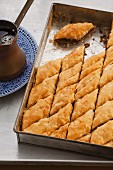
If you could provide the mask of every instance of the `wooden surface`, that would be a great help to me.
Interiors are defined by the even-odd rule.
[[[98,165],[98,161],[109,161],[109,165],[113,165],[113,161],[108,159],[80,154],[72,152],[70,152],[59,150],[51,149],[42,147],[38,147],[27,145],[18,145],[15,133],[13,131],[13,127],[19,108],[24,94],[25,88],[25,87],[18,91],[13,94],[10,95],[2,98],[0,98],[0,163],[1,165],[0,170],[3,169],[3,165],[7,164],[7,165],[12,164],[12,165],[27,164],[25,165],[32,164],[36,165],[42,163],[43,165],[43,161],[48,160],[48,164],[51,164],[52,160],[54,162],[60,160],[60,161],[64,160],[68,162],[70,160],[71,160],[75,161],[74,165],[80,165],[79,161],[82,159],[83,160],[83,164],[81,166],[82,169],[98,169],[97,167],[95,168],[89,168],[83,166],[87,165],[91,166],[90,161],[94,161],[93,166],[94,166]],[[23,21],[21,25],[24,27],[33,35],[37,42],[39,44],[44,27],[49,12],[50,4],[55,1],[51,0],[35,0],[29,11]],[[0,18],[2,19],[6,19],[11,21],[15,21],[18,15],[26,1],[24,0],[0,0]],[[73,5],[87,7],[104,10],[113,11],[113,0],[77,0],[58,0],[54,2],[62,2]],[[11,169],[20,169],[22,170],[22,167],[21,167],[19,166],[15,168],[15,166],[11,166]],[[34,165],[34,167],[28,166],[27,169],[28,170],[31,168],[32,170],[36,168]],[[7,169],[7,168],[8,167],[4,166],[4,170]],[[67,167],[63,167],[63,169],[68,169]],[[53,167],[48,168],[53,170]],[[62,169],[62,166],[57,169]],[[68,168],[71,169],[75,169],[72,167]],[[25,170],[26,168],[27,167],[23,167]],[[43,168],[45,169],[45,167],[42,167]],[[80,169],[80,166],[79,168],[76,169]]]

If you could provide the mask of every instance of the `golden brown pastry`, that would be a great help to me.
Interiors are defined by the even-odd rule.
[[[97,107],[101,106],[102,105],[109,100],[112,100],[113,98],[113,81],[109,83],[102,87],[100,90],[97,102]]]
[[[25,131],[23,132],[26,132],[36,134],[42,134],[42,135],[46,133],[47,136],[47,134],[49,135],[56,130],[62,126],[63,126],[68,123],[70,122],[70,116],[72,112],[72,104],[69,103],[69,104],[64,107],[63,108],[59,110],[59,112],[52,116],[48,118],[44,118],[39,121],[35,123],[34,123],[27,128],[23,130]]]
[[[113,46],[113,22],[112,20],[112,24],[111,33],[109,34],[109,38],[107,44],[107,48],[111,46]]]
[[[57,60],[50,61],[46,64],[42,66],[39,67],[36,75],[36,85],[40,84],[40,82],[41,84],[43,80],[50,77],[55,76],[53,75],[58,74],[61,68],[61,59],[57,59]]]
[[[69,24],[65,26],[54,35],[54,40],[61,39],[74,39],[78,41],[84,37],[85,35],[89,33],[89,31],[93,29],[94,27],[95,26],[91,23],[83,22],[85,23],[81,23]]]
[[[63,89],[59,91],[55,94],[54,99],[52,106],[52,108],[50,112],[50,116],[51,115],[55,113],[67,104],[69,103],[73,103],[75,99],[75,97],[74,93],[76,90],[76,84],[66,87]]]
[[[39,121],[35,123],[34,123],[22,131],[29,133],[38,134],[44,134],[42,133],[46,132],[46,127],[48,126],[49,122],[49,118],[44,118]]]
[[[112,63],[113,63],[113,46],[112,46],[108,48],[106,54],[106,58],[104,63],[104,67],[109,64]]]
[[[92,111],[94,110],[90,110],[87,112],[82,116],[76,119],[72,122],[71,122],[69,126],[68,131],[67,139],[71,140],[75,140],[83,136],[88,134],[89,133],[90,133],[92,123],[93,119],[94,112]]]
[[[103,61],[104,59],[103,58],[101,59],[92,65],[84,69],[81,73],[80,80],[84,78],[84,77],[88,75],[94,71],[98,69],[101,69],[103,65]]]
[[[29,110],[24,110],[23,120],[22,129],[23,130],[29,126],[33,123],[36,122],[45,117],[48,117],[49,115],[50,110],[53,98],[53,95],[48,96],[47,98],[43,99],[39,99],[37,103],[33,106],[28,109]]]
[[[76,101],[81,98],[85,96],[86,94],[90,93],[96,89],[98,88],[99,81],[100,79],[100,75],[96,75],[98,76],[95,76],[94,80],[93,78],[92,81],[90,81],[79,91],[75,94],[75,101]]]
[[[107,48],[111,47],[112,45],[113,47],[113,30],[109,35],[108,43],[107,44]]]
[[[57,130],[51,133],[49,136],[53,137],[58,138],[66,139],[67,132],[69,124],[68,122],[66,125],[62,126]]]
[[[96,55],[94,55],[86,60],[85,61],[83,65],[82,71],[83,70],[84,70],[96,63],[100,60],[104,58],[105,56],[105,51],[102,52]]]
[[[74,106],[74,110],[72,116],[72,121],[81,116],[89,110],[94,110],[95,108],[95,104],[97,97],[98,89],[96,89],[96,90],[84,96],[84,97],[80,99],[76,102],[75,102]]]
[[[83,60],[85,47],[84,46],[80,46],[80,47],[75,48],[72,52],[65,56],[62,61],[62,71],[63,71],[72,67],[80,62],[84,61]]]
[[[111,119],[113,119],[113,99],[112,101],[108,101],[104,104],[96,109],[95,114],[95,116],[93,122],[93,126],[92,127],[93,129],[97,127],[98,126],[99,126],[104,123]]]
[[[99,75],[100,75],[101,71],[101,69],[97,69],[99,70],[96,70],[91,73],[85,77],[78,83],[77,88],[77,92],[81,90],[85,87],[86,87],[87,84],[91,84],[90,83],[93,79]]]
[[[104,146],[113,147],[113,140],[109,142],[105,144],[104,145]]]
[[[66,80],[62,82],[59,82],[57,88],[56,92],[58,92],[58,91],[63,89],[64,88],[72,85],[78,82],[79,78],[79,73],[76,74],[76,75],[70,78],[69,78]]]
[[[60,73],[59,78],[59,82],[61,82],[65,81],[69,78],[70,78],[74,76],[81,71],[82,62],[79,63],[72,67]]]
[[[90,142],[91,134],[88,134],[76,140],[82,142],[86,142],[89,143]]]
[[[58,78],[58,74],[50,78],[45,79],[42,83],[32,88],[30,94],[28,101],[28,107],[32,106],[33,105],[40,99],[45,98],[52,94],[54,94],[55,88],[56,90],[56,85]]]
[[[63,88],[76,83],[78,81],[80,72],[81,71],[82,63],[81,61],[80,63],[79,63],[72,67],[60,73],[59,77],[59,81],[57,87],[57,91],[61,90]]]
[[[109,121],[103,125],[99,127],[95,130],[92,132],[91,141],[91,143],[103,145],[106,143],[107,143],[112,140],[113,140],[113,120],[111,120]]]
[[[109,64],[111,65],[107,65],[103,70],[103,73],[100,79],[99,85],[101,86],[99,87],[102,87],[106,84],[113,80],[113,64]]]

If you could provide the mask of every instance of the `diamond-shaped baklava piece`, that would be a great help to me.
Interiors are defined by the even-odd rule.
[[[113,140],[113,120],[111,120],[109,121],[103,125],[99,127],[95,130],[92,132],[91,141],[91,143],[103,145],[107,143],[112,140]]]
[[[65,56],[62,60],[62,71],[63,71],[72,67],[76,64],[78,64],[78,63],[83,61],[85,47],[84,46],[80,46],[80,47],[75,48],[72,52]]]
[[[84,70],[90,67],[94,64],[98,62],[99,60],[103,59],[105,55],[105,51],[104,51],[100,53],[91,57],[86,60],[85,61],[83,65],[83,70]]]
[[[57,60],[50,61],[46,64],[42,66],[39,67],[37,71],[36,77],[36,81],[35,84],[37,85],[41,83],[42,83],[43,80],[47,78],[51,77],[59,73],[59,72],[61,68],[61,59],[57,59]]]
[[[61,39],[74,39],[78,41],[84,37],[85,35],[89,33],[89,31],[93,29],[94,27],[95,26],[91,23],[83,22],[85,23],[77,23],[69,24],[65,26],[54,35],[54,40]]]
[[[96,89],[96,90],[84,96],[83,98],[77,100],[79,101],[75,102],[74,106],[74,110],[72,116],[72,121],[81,116],[89,110],[94,110],[95,109],[95,105],[97,97],[98,89]]]
[[[105,55],[105,51],[101,53],[100,53],[89,58],[84,62],[81,74],[80,79],[82,79],[89,74],[94,71],[98,69],[102,68],[103,64],[103,62]]]
[[[103,86],[100,90],[97,102],[97,107],[101,106],[102,105],[109,100],[112,100],[113,98],[113,81]]]
[[[74,93],[76,90],[76,84],[66,87],[63,89],[59,91],[55,94],[54,99],[52,106],[52,108],[50,112],[50,116],[51,115],[55,113],[67,104],[69,103],[73,103],[75,99],[75,94]]]
[[[102,76],[101,76],[99,84],[100,86],[101,87],[113,80],[113,64],[109,64],[111,65],[107,65],[103,70]]]
[[[76,119],[72,122],[71,122],[69,126],[68,131],[67,139],[71,140],[75,140],[81,137],[90,133],[91,129],[91,127],[93,119],[94,114],[93,110],[90,110],[87,112],[82,116]]]
[[[80,81],[77,85],[77,92],[83,89],[83,88],[87,86],[88,83],[90,87],[90,82],[96,77],[99,75],[100,75],[101,71],[99,68],[98,70],[96,70],[85,77],[81,80]]]
[[[32,106],[33,105],[40,99],[45,98],[52,94],[54,94],[55,88],[56,90],[56,85],[58,78],[58,74],[50,78],[45,79],[42,83],[32,88],[30,94],[28,101],[28,107]]]
[[[80,70],[81,72],[82,62],[79,63],[72,67],[60,73],[59,77],[59,81],[57,87],[57,91],[58,91],[62,89],[63,89],[63,88],[76,83],[77,81],[78,83],[79,78]]]
[[[49,115],[50,110],[53,98],[53,95],[48,96],[47,98],[43,99],[39,99],[37,103],[29,108],[30,109],[24,110],[23,121],[22,128],[23,130],[35,122],[36,122],[45,117],[48,117]]]
[[[79,78],[79,73],[76,74],[76,75],[66,80],[67,81],[59,82],[58,84],[56,92],[57,92],[64,89],[65,88],[70,86],[78,82]]]
[[[81,98],[85,96],[86,94],[90,93],[96,89],[97,89],[97,88],[99,84],[101,70],[99,69],[91,73],[87,76],[85,77],[78,83],[77,88],[77,93],[75,95],[75,99],[76,101]]]
[[[108,101],[101,106],[96,108],[95,115],[93,122],[93,126],[92,127],[93,129],[97,127],[111,119],[113,119],[113,99],[112,101]]]
[[[113,46],[112,46],[108,48],[106,54],[106,58],[104,63],[104,67],[109,64],[112,63],[113,63]]]

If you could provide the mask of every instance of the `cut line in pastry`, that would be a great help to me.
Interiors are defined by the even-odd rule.
[[[89,143],[90,142],[91,134],[88,134],[84,136],[76,140],[76,141],[85,142]]]
[[[105,144],[104,145],[104,146],[113,147],[113,140],[109,142]]]
[[[78,82],[79,78],[79,73],[76,74],[76,75],[70,78],[69,78],[66,80],[62,82],[59,82],[57,88],[56,92],[57,92],[65,88],[65,87],[69,87],[69,86],[73,85]]]
[[[62,67],[61,71],[67,70],[68,69],[72,67],[80,62],[84,61],[83,60],[85,47],[84,46],[80,46],[80,47],[75,48],[72,52],[65,56],[62,60]]]
[[[113,46],[112,46],[108,48],[106,52],[106,57],[104,63],[104,67],[109,64],[112,63],[113,63]]]
[[[106,102],[113,99],[113,81],[111,82],[110,82],[102,87],[99,92],[97,103],[97,107],[101,106],[102,105]]]
[[[102,76],[101,76],[99,84],[100,86],[100,88],[107,84],[108,83],[113,80],[113,64],[110,64],[106,66],[103,70]]]
[[[94,71],[100,69],[102,69],[103,63],[104,58],[101,59],[89,67],[84,69],[81,73],[80,80],[84,78],[84,77],[88,75]]]
[[[99,73],[98,75],[95,76],[93,80],[92,78],[92,81],[88,81],[90,82],[88,83],[83,87],[82,88],[82,89],[75,94],[75,101],[76,101],[81,98],[90,93],[96,89],[98,88],[100,77]]]
[[[43,83],[41,82],[47,78],[49,78],[59,73],[59,72],[61,68],[61,63],[62,59],[56,59],[58,60],[54,60],[50,61],[44,65],[39,67],[37,71],[35,85],[37,85],[41,83]]]
[[[75,99],[75,94],[74,94],[76,90],[76,84],[66,87],[63,89],[59,91],[55,94],[54,99],[50,113],[50,115],[54,114],[63,107],[69,103],[73,103]]]
[[[75,101],[74,108],[72,116],[72,121],[81,116],[89,110],[94,110],[95,109],[95,105],[97,97],[98,89],[96,89],[96,90],[84,96],[84,97],[80,99],[76,102]]]
[[[30,107],[36,103],[39,99],[42,99],[47,97],[52,94],[54,94],[55,88],[56,90],[56,85],[58,78],[58,74],[50,78],[45,79],[42,83],[32,88],[30,94],[28,101],[28,105],[26,106]]]
[[[66,139],[66,137],[68,129],[69,123],[65,124],[67,125],[62,126],[57,130],[51,133],[49,136],[53,137],[58,138]]]
[[[87,112],[82,116],[76,119],[72,122],[71,122],[69,126],[68,131],[67,139],[71,140],[75,140],[81,137],[90,133],[91,129],[91,127],[93,119],[94,114],[93,110],[90,110]]]
[[[72,85],[78,82],[79,78],[80,70],[81,72],[82,62],[81,62],[72,67],[60,73],[59,78],[58,85],[57,86],[57,90],[55,91],[58,91],[64,88],[65,87],[70,86],[68,85]]]
[[[84,70],[89,67],[96,63],[100,60],[104,58],[105,56],[105,51],[102,52],[96,55],[91,56],[90,58],[86,59],[83,65],[82,71],[83,70]]]
[[[101,106],[96,108],[95,112],[95,116],[93,122],[92,129],[93,129],[101,125],[102,124],[107,122],[108,120],[113,119],[113,99],[112,101],[108,101]]]
[[[22,130],[23,130],[35,122],[36,122],[45,117],[48,117],[49,115],[50,110],[53,98],[53,95],[48,96],[47,98],[43,99],[39,99],[37,103],[29,108],[29,109],[24,110],[23,121],[22,126]]]
[[[100,75],[101,71],[101,69],[98,69],[94,71],[85,77],[81,80],[80,81],[77,85],[77,92],[81,90],[85,87],[88,85],[86,84],[90,84],[90,83],[93,79],[99,75]]]
[[[39,121],[35,123],[34,123],[27,128],[23,130],[25,131],[23,132],[38,134],[40,134],[45,135],[43,134],[49,135],[56,130],[60,128],[60,127],[65,125],[70,122],[70,116],[72,112],[72,104],[70,103],[68,104],[57,112],[57,113],[48,118],[44,118]]]
[[[103,125],[99,127],[95,130],[92,132],[91,141],[91,143],[102,145],[106,144],[107,143],[112,140],[113,140],[113,120],[111,120],[109,121]]]

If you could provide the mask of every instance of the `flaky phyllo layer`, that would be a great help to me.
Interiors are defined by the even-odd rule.
[[[113,25],[109,38],[106,52],[104,51],[99,54],[91,56],[90,58],[84,61],[84,53],[85,47],[81,46],[75,49],[70,53],[63,58],[51,61],[44,65],[38,68],[36,75],[35,83],[31,90],[28,101],[27,106],[23,113],[22,131],[29,133],[38,134],[57,138],[61,138],[71,140],[82,142],[86,142],[108,146],[113,146]]]

